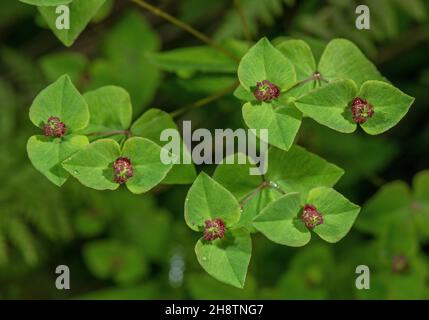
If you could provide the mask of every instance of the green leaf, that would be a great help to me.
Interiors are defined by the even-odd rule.
[[[425,170],[418,173],[413,179],[413,201],[411,205],[410,211],[411,211],[415,226],[419,234],[419,235],[423,236],[423,241],[428,240],[429,238],[429,170]]]
[[[34,167],[48,178],[51,182],[60,187],[67,179],[70,174],[61,167],[61,162],[85,147],[89,144],[89,142],[86,136],[76,135],[68,135],[61,139],[59,138],[54,138],[43,136],[31,136],[27,143],[27,152],[30,160]]]
[[[148,53],[158,50],[160,46],[160,41],[158,36],[150,26],[138,12],[130,11],[125,14],[121,19],[110,31],[106,36],[103,46],[104,57],[96,60],[91,66],[90,73],[91,81],[90,88],[95,89],[101,86],[110,85],[116,85],[125,88],[130,94],[132,100],[134,116],[140,115],[142,111],[152,100],[159,85],[161,78],[160,70],[148,60]]]
[[[408,211],[411,201],[411,193],[407,184],[401,181],[396,181],[384,185],[381,189],[379,189],[375,195],[366,202],[356,223],[356,227],[363,231],[368,232],[375,235],[380,234],[384,231],[386,227],[391,221],[396,219],[402,215],[408,215]]]
[[[329,296],[329,287],[333,286],[331,274],[334,269],[338,274],[338,265],[335,266],[333,254],[329,247],[320,243],[310,245],[303,250],[298,250],[296,254],[292,257],[285,273],[280,278],[277,285],[282,295],[282,299],[327,299]]]
[[[320,187],[311,190],[307,199],[307,203],[314,205],[323,217],[323,223],[312,230],[324,240],[331,243],[339,242],[350,230],[360,211],[360,207],[351,202],[339,193],[333,189],[324,187]]]
[[[180,137],[177,126],[171,116],[167,113],[158,109],[149,109],[138,119],[132,124],[131,131],[134,135],[149,139],[162,146],[164,146],[171,141],[161,141],[161,135],[164,130],[169,129],[177,130],[177,136]],[[181,163],[175,164],[162,183],[169,184],[188,184],[193,182],[196,177],[196,172],[193,164],[185,164],[182,159]],[[182,154],[183,159],[190,159],[191,157],[189,150],[180,138],[181,154],[175,154],[172,150],[168,150],[180,159]]]
[[[271,199],[271,195],[270,190],[264,189],[255,194],[254,193],[257,188],[263,183],[263,179],[261,175],[251,175],[249,170],[256,167],[252,159],[241,153],[228,156],[217,166],[213,176],[213,178],[233,194],[239,202],[248,201],[243,207],[239,222],[234,226],[237,228],[242,227],[251,232],[257,231],[252,224],[253,219]],[[245,158],[246,163],[241,164],[240,159],[242,162]],[[250,196],[250,200],[244,200]]]
[[[303,148],[295,145],[287,152],[274,148],[270,148],[268,155],[268,170],[265,178],[276,183],[285,193],[296,192],[301,194],[301,199],[305,199],[309,191],[314,188],[322,186],[329,187],[333,187],[344,173],[342,169],[330,163],[318,156],[309,152]]]
[[[198,261],[205,271],[218,280],[234,286],[240,288],[244,286],[247,270],[251,256],[251,238],[249,233],[241,229],[229,230],[226,233],[224,238],[215,240],[211,242],[207,242],[201,239],[196,243],[195,250]]]
[[[91,242],[84,247],[83,252],[85,262],[89,269],[97,278],[105,280],[106,279],[113,278],[117,283],[125,285],[137,282],[143,275],[147,273],[147,266],[144,258],[139,250],[131,246],[113,239],[107,239],[105,240],[99,240]]]
[[[112,86],[105,86],[93,91],[89,91],[83,95],[89,107],[90,119],[88,127],[84,130],[85,134],[100,132],[125,131],[130,128],[132,117],[132,107],[130,97],[127,91],[120,87]]]
[[[385,80],[373,64],[365,56],[353,42],[345,39],[334,39],[328,43],[322,55],[318,65],[318,70],[324,78],[330,81],[338,79],[351,79],[360,87],[366,80]]]
[[[262,38],[249,50],[241,60],[238,69],[238,76],[241,84],[246,90],[251,91],[259,81],[268,80],[278,86],[283,90],[292,86],[296,81],[296,74],[293,66],[287,58],[283,54],[273,47],[267,38]]]
[[[18,0],[21,2],[32,5],[39,6],[56,6],[64,4],[67,4],[73,1],[74,0]]]
[[[367,81],[361,86],[358,96],[368,101],[374,108],[374,115],[363,124],[361,124],[362,129],[369,134],[374,135],[382,133],[396,125],[406,114],[414,101],[414,98],[404,93],[390,84],[379,81]]]
[[[284,245],[296,247],[303,246],[310,241],[311,235],[309,231],[299,219],[299,213],[301,212],[302,208],[300,201],[300,195],[297,193],[290,193],[283,196],[277,200],[267,205],[258,216],[257,215],[253,221],[254,226],[269,239],[274,242]]]
[[[415,175],[413,179],[413,189],[415,198],[420,201],[429,203],[429,170],[424,170]]]
[[[256,99],[252,92],[250,92],[247,90],[241,85],[239,85],[234,91],[234,96],[240,100],[245,101],[255,101]]]
[[[294,102],[295,106],[305,115],[310,117],[321,124],[343,133],[350,133],[356,130],[357,125],[351,120],[351,112],[348,108],[349,104],[356,96],[357,88],[354,82],[350,80],[339,80],[311,91]]]
[[[34,100],[30,108],[29,115],[31,122],[42,129],[43,124],[47,122],[48,118],[52,116],[57,116],[64,122],[67,128],[66,134],[72,133],[86,127],[89,121],[89,114],[88,107],[85,101],[73,84],[67,75],[63,75],[56,81],[40,92]]]
[[[181,74],[182,73],[206,72],[229,73],[235,73],[237,69],[237,62],[213,48],[208,46],[198,46],[196,47],[188,47],[175,49],[170,51],[166,51],[158,53],[151,53],[148,57],[152,62],[164,70]]]
[[[256,135],[263,140],[260,136],[260,129],[268,129],[268,141],[264,141],[286,151],[291,147],[301,124],[301,113],[291,106],[281,105],[280,102],[268,103],[263,102],[258,104],[253,104],[249,102],[243,105],[242,112],[244,120],[247,126],[252,129],[257,129]]]
[[[256,293],[256,282],[251,276],[247,277],[245,287],[243,288],[236,288],[225,284],[218,281],[206,273],[192,273],[187,275],[186,286],[192,299],[217,300],[217,299],[224,300],[226,299],[231,300],[245,300],[254,298]]]
[[[49,81],[53,82],[59,77],[64,74],[68,74],[70,77],[72,82],[77,83],[80,81],[84,71],[88,64],[88,59],[83,55],[79,53],[75,52],[66,52],[62,53],[56,53],[47,55],[42,57],[40,61],[40,65],[44,74]]]
[[[171,168],[173,164],[165,164],[161,162],[160,156],[162,148],[155,143],[147,139],[139,137],[134,137],[127,140],[124,145],[122,152],[122,156],[127,157],[131,160],[132,165],[134,169],[134,176],[127,181],[126,184],[127,188],[132,192],[138,194],[146,192],[158,184],[164,179]]]
[[[217,181],[234,195],[237,200],[242,200],[247,195],[256,189],[263,181],[262,175],[251,175],[249,170],[256,167],[253,160],[242,152],[225,157],[217,167],[213,175],[213,179]],[[239,163],[245,161],[245,163]]]
[[[203,172],[202,172],[193,183],[187,195],[185,202],[185,221],[192,230],[199,231],[203,230],[205,221],[219,218],[223,220],[228,228],[230,228],[240,220],[240,208],[238,203],[234,196],[226,189]]]
[[[70,29],[60,29],[56,28],[56,21],[59,16],[56,12],[56,6],[47,6],[38,7],[40,12],[54,33],[64,45],[71,46],[74,42],[103,4],[106,0],[74,0],[68,5],[70,12]]]
[[[82,150],[63,162],[63,167],[84,185],[91,188],[99,190],[114,190],[118,188],[119,184],[114,182],[114,176],[113,163],[120,155],[120,148],[118,143],[111,139],[101,139],[92,143]]]
[[[293,64],[296,72],[297,81],[303,81],[307,79],[313,75],[316,71],[316,62],[314,56],[310,47],[305,41],[292,39],[283,41],[275,47]],[[315,84],[314,81],[308,81],[310,82],[300,85],[288,92],[288,95],[298,97],[307,92],[313,89]]]

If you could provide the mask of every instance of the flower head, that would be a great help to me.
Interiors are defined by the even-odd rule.
[[[317,226],[323,223],[323,219],[322,214],[318,212],[315,206],[308,204],[307,203],[304,207],[301,217],[301,218],[305,225],[308,229],[312,229]]]
[[[57,137],[61,137],[65,135],[67,129],[64,123],[62,122],[61,121],[59,117],[52,116],[48,118],[47,123],[44,124],[43,129],[45,136]]]
[[[120,157],[113,163],[114,175],[114,181],[117,183],[122,184],[128,181],[128,179],[134,176],[133,167],[132,167],[130,159],[126,157]]]
[[[203,234],[203,238],[208,241],[212,241],[218,239],[220,239],[224,237],[226,227],[225,224],[222,219],[218,218],[211,220],[206,220],[205,222],[205,226]]]
[[[396,273],[402,273],[406,271],[408,269],[409,265],[407,258],[404,255],[400,254],[402,255],[397,255],[392,258],[391,265],[392,271]]]
[[[256,99],[260,101],[270,101],[279,97],[280,93],[280,88],[276,85],[267,80],[263,80],[263,81],[257,83],[256,87],[253,93]]]
[[[366,122],[368,118],[372,117],[374,113],[374,109],[372,105],[368,103],[369,102],[359,97],[356,97],[352,102],[351,110],[354,122],[360,124],[362,124]]]

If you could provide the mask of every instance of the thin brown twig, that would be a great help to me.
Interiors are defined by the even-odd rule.
[[[240,17],[243,28],[243,31],[246,41],[250,42],[252,41],[252,37],[249,26],[248,22],[243,9],[241,5],[240,0],[234,0],[234,3],[237,11]]]
[[[247,205],[250,200],[251,200],[264,189],[270,186],[270,184],[269,182],[264,180],[260,185],[256,188],[247,196],[240,202],[240,208],[243,209],[245,205]]]
[[[201,32],[197,30],[188,24],[172,16],[166,12],[154,6],[143,0],[130,0],[137,5],[168,21],[176,26],[181,29],[191,34],[198,39],[206,43],[218,51],[222,53],[232,59],[238,62],[241,59],[234,54],[228,50],[221,46],[210,38]]]
[[[173,118],[177,117],[190,110],[196,109],[206,105],[212,102],[221,98],[234,90],[238,87],[239,83],[238,80],[231,85],[209,96],[202,99],[198,100],[190,105],[180,108],[170,114]]]

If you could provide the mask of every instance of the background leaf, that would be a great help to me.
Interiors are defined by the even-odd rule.
[[[244,286],[247,270],[251,255],[251,239],[249,233],[240,229],[236,230],[228,230],[226,233],[224,238],[215,240],[212,242],[208,243],[200,239],[195,246],[195,251],[199,262],[206,272],[218,280],[239,288]]]
[[[102,47],[104,55],[94,61],[90,68],[91,81],[89,85],[90,89],[95,89],[101,86],[110,85],[114,85],[122,87],[129,92],[132,100],[134,116],[139,115],[142,111],[151,101],[154,97],[156,90],[160,83],[161,77],[158,68],[151,63],[148,58],[148,53],[153,52],[159,49],[160,45],[159,37],[141,16],[136,12],[126,12],[103,41]],[[140,41],[143,37],[146,41]]]
[[[230,73],[234,73],[237,69],[237,63],[235,61],[211,47],[207,46],[198,46],[196,47],[188,47],[176,49],[159,53],[152,53],[149,55],[149,59],[158,66],[167,71],[182,74],[186,72],[188,74],[196,72],[207,72]]]
[[[59,78],[61,75],[66,74],[68,75],[73,83],[79,83],[85,69],[89,63],[88,59],[83,55],[79,53],[75,52],[64,52],[62,53],[57,53],[46,55],[42,57],[39,63],[48,81],[52,82]]]

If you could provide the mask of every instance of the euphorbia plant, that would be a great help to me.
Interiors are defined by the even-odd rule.
[[[219,164],[212,178],[202,172],[197,178],[193,165],[161,163],[160,155],[164,142],[159,139],[163,129],[177,128],[172,116],[159,109],[150,109],[133,122],[131,99],[125,89],[115,86],[105,86],[81,95],[66,74],[38,94],[30,109],[30,119],[39,129],[39,134],[30,138],[27,147],[29,157],[34,166],[56,185],[61,186],[71,175],[87,187],[102,190],[114,190],[124,185],[133,193],[145,193],[160,183],[179,184],[193,183],[185,201],[185,220],[189,227],[201,236],[195,247],[197,258],[202,267],[216,279],[238,287],[244,286],[252,248],[251,233],[259,232],[275,243],[295,247],[306,246],[313,234],[330,243],[339,242],[349,231],[361,209],[332,188],[345,171],[295,144],[296,136],[303,120],[308,117],[325,126],[343,133],[353,133],[359,126],[370,135],[383,133],[398,123],[411,106],[413,99],[389,83],[353,43],[344,39],[335,39],[330,42],[317,62],[309,45],[301,40],[278,40],[275,46],[266,38],[262,38],[242,56],[243,43],[233,54],[220,46],[213,46],[224,55],[221,70],[237,70],[239,83],[234,95],[244,102],[242,113],[245,124],[251,129],[268,129],[269,152],[266,174],[257,176],[249,175],[250,160],[245,164]],[[86,14],[70,31],[56,31],[57,35],[66,45],[70,45],[104,1],[90,0]],[[40,10],[50,26],[53,22],[51,1],[32,1],[41,6]],[[71,12],[77,12],[82,9],[83,0],[70,0]],[[213,48],[198,48],[197,52],[204,52]]]

